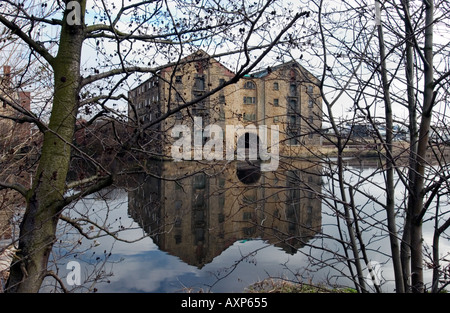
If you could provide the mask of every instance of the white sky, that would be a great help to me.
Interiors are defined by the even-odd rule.
[[[298,58],[303,54],[303,59],[298,62],[313,73],[321,75],[323,64],[322,58],[317,57],[316,53],[321,53],[321,47],[315,42],[316,46],[307,46],[303,49],[289,51],[291,55],[285,55],[284,59],[280,59],[279,62],[288,61],[293,57]],[[97,54],[95,50],[95,41],[92,40],[83,47],[83,68],[93,68],[102,69],[97,59]],[[340,100],[336,103],[334,111],[335,116],[343,116],[348,115],[348,110],[353,104],[352,96],[342,95]],[[447,44],[450,40],[450,34],[445,27],[437,26],[435,29],[435,42]],[[101,1],[88,0],[88,12],[86,19],[88,24],[94,23],[94,17],[99,9],[93,8],[93,4],[102,5]],[[57,27],[46,27],[39,38],[42,41],[57,37],[58,33]],[[339,9],[344,2],[324,1],[325,5],[324,14],[331,13]],[[302,10],[309,9],[314,12],[314,1],[299,1],[294,3],[297,5],[297,10]],[[408,119],[407,113],[398,103],[394,103],[393,108],[396,115],[400,118]],[[106,2],[111,3],[115,3],[116,7],[115,12],[113,9],[112,17],[122,4],[128,5],[132,3],[138,2],[138,0],[127,1],[115,0]],[[342,29],[335,29],[333,35],[343,38],[349,38],[355,34],[351,32],[347,33]],[[437,59],[436,62],[441,68],[446,69],[450,68],[448,57],[441,59]],[[359,2],[366,3],[368,9],[367,14],[374,14],[372,1],[352,0],[351,3],[355,3]],[[311,26],[318,17],[313,14],[309,19],[301,20],[302,26]],[[337,73],[336,60],[332,55],[328,55],[328,65],[333,67],[333,74]],[[404,91],[403,85],[394,84],[392,90],[393,95],[397,95]],[[378,115],[382,113],[384,109],[381,103],[373,107],[373,112]],[[113,51],[117,46],[112,43],[102,42],[108,52]],[[125,30],[130,20],[121,20],[118,27]],[[250,43],[256,45],[263,39],[255,36]],[[263,64],[269,64],[274,62],[275,57],[273,53],[271,58],[266,59]],[[163,64],[168,61],[160,56],[157,60],[157,64]],[[364,75],[362,69],[358,72],[364,77],[368,77],[371,73],[366,70]],[[276,3],[281,6],[290,2],[281,0]],[[331,101],[338,92],[329,92]],[[375,49],[377,44],[377,39],[375,35],[372,39]],[[346,18],[338,13],[334,13],[336,18]],[[308,31],[305,38],[310,38],[312,29]],[[332,83],[328,75],[325,83]],[[168,1],[170,7],[173,9],[173,1]],[[118,58],[112,58],[114,62],[118,63]],[[342,82],[349,78],[344,76],[341,81]],[[382,19],[386,20],[386,15],[382,14]],[[398,64],[392,63],[390,64],[395,67]],[[123,43],[123,48],[129,48]],[[374,27],[373,23],[367,27]],[[275,33],[272,29],[272,34],[277,33],[275,28]],[[306,28],[298,28],[301,31]],[[318,39],[318,33],[314,37]],[[400,71],[398,75],[404,75]],[[441,107],[436,110],[444,110]],[[231,58],[228,63],[233,61]],[[1,59],[5,59],[4,55]]]

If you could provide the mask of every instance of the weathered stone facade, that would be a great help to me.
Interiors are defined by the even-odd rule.
[[[312,146],[321,145],[322,103],[317,79],[299,64],[293,61],[247,75],[236,83],[227,84],[236,75],[220,63],[203,52],[200,51],[183,59],[180,65],[166,68],[136,88],[129,92],[129,120],[131,124],[144,126],[172,111],[177,111],[162,122],[151,127],[151,131],[146,134],[147,140],[154,141],[156,149],[165,155],[170,157],[170,148],[175,139],[171,137],[171,129],[178,124],[193,126],[194,117],[202,118],[203,127],[214,123],[225,130],[226,125],[241,125],[245,127],[250,124],[257,126],[266,125],[269,130],[272,125],[277,125],[280,131],[279,140],[280,155],[296,156],[305,152]],[[222,85],[227,85],[215,93],[192,106],[185,107],[191,102],[209,93]]]

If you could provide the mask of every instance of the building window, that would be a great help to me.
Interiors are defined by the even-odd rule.
[[[289,101],[289,108],[288,108],[290,112],[298,112],[298,110],[297,99],[295,98],[290,98]]]
[[[245,81],[244,88],[247,89],[256,89],[256,87],[255,83],[251,81],[247,81],[246,83]]]
[[[253,212],[243,212],[243,220],[245,221],[249,220],[253,220]]]
[[[193,187],[196,189],[204,189],[206,186],[206,178],[205,174],[201,173],[196,175],[195,175],[193,179]],[[200,196],[199,198],[201,198]]]
[[[308,106],[309,108],[313,108],[314,106],[314,100],[310,98],[309,100],[308,98]]]
[[[295,115],[289,115],[289,123],[288,127],[293,130],[295,130],[297,127],[297,116]]]
[[[274,123],[278,123],[279,121],[279,116],[275,116],[274,118],[273,116],[273,121]]]
[[[313,139],[314,131],[313,126],[314,128],[313,124],[314,122],[314,118],[311,114],[309,117],[309,125],[311,129],[308,135],[309,140],[310,139]]]
[[[244,113],[243,116],[244,121],[255,121],[256,119],[256,114],[254,113]]]
[[[310,85],[308,85],[307,90],[308,93],[312,94],[314,89],[314,86]]]
[[[219,80],[219,86],[221,86],[225,84],[225,80],[226,79],[222,78],[220,79]]]
[[[200,76],[195,77],[194,88],[194,90],[199,91],[204,91],[205,89],[205,80],[204,76]]]
[[[244,96],[243,100],[244,104],[255,104],[256,102],[256,97],[252,97]]]
[[[179,84],[183,83],[182,82],[182,76],[176,76],[175,78],[175,82]]]
[[[219,95],[219,99],[218,97],[219,101],[219,103],[223,103],[221,104],[225,103],[225,96],[223,95]]]
[[[298,145],[299,143],[298,138],[296,137],[290,137],[289,140],[289,144],[292,145]]]
[[[274,106],[278,107],[279,105],[279,99],[274,99],[273,104]]]
[[[286,117],[288,118],[287,132],[287,136],[289,139],[289,144],[292,145],[296,145],[299,143],[298,139],[300,127],[300,118],[295,114],[290,114]]]
[[[297,94],[297,85],[295,84],[290,84],[290,95],[292,96],[296,96]]]
[[[278,82],[274,82],[273,85],[273,90],[279,90],[279,83]]]

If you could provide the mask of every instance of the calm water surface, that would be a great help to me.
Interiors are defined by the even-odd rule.
[[[153,174],[128,177],[122,185],[84,199],[65,211],[72,218],[88,218],[126,242],[112,238],[91,224],[86,224],[83,229],[91,237],[101,236],[90,240],[81,236],[67,224],[61,223],[62,238],[53,250],[54,266],[63,278],[68,274],[67,263],[74,260],[80,262],[83,283],[79,291],[94,289],[99,292],[183,292],[189,291],[242,292],[251,284],[269,277],[279,277],[301,281],[354,286],[344,276],[348,273],[338,255],[343,247],[333,238],[338,238],[336,215],[329,205],[331,201],[318,196],[329,192],[332,187],[325,174],[327,169],[312,163],[300,162],[280,167],[279,171],[262,173],[245,164],[235,163],[212,167],[191,163],[166,162],[153,164],[149,171]],[[389,252],[383,227],[366,227],[384,218],[384,213],[378,206],[359,194],[355,199],[365,221],[362,226],[368,229],[363,233],[374,252],[370,252],[371,260],[380,264],[384,291],[392,291],[392,272],[388,257],[384,254]],[[382,202],[383,198],[382,183],[382,174],[372,175],[366,188]],[[351,167],[355,173],[368,176],[374,172],[373,165]],[[49,280],[43,289],[50,291],[54,283]],[[443,242],[442,250],[450,251],[449,242]],[[425,237],[432,235],[431,231],[425,231]],[[404,191],[398,188],[399,198]]]

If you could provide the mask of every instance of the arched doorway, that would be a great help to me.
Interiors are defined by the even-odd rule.
[[[236,174],[238,178],[242,183],[247,184],[252,184],[256,183],[260,180],[261,176],[261,169],[259,161],[255,162],[238,161],[237,165]]]

